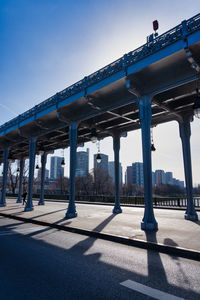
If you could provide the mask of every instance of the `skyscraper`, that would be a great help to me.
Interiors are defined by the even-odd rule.
[[[108,162],[108,170],[109,174],[112,179],[113,183],[115,182],[115,169],[114,162],[112,161],[110,162]],[[119,183],[121,186],[122,182],[122,167],[120,162],[119,164]]]
[[[54,180],[60,177],[60,176],[64,176],[64,169],[61,165],[62,159],[64,158],[56,156],[52,156],[51,158],[50,171],[50,179],[53,179]]]
[[[156,170],[155,173],[155,184],[158,186],[164,184],[166,184],[166,178],[164,170]]]
[[[143,164],[144,163],[136,162],[132,164],[132,183],[135,184],[139,185],[140,186],[144,186],[144,181],[143,168]]]
[[[166,184],[173,184],[173,173],[171,172],[167,172],[165,173],[166,179]]]
[[[76,176],[85,176],[89,171],[89,148],[87,148],[87,151],[81,151],[77,152],[76,157]]]
[[[127,166],[125,177],[125,183],[128,185],[132,184],[132,166]]]
[[[101,155],[101,162],[99,163],[97,163],[96,156],[97,158],[97,154],[94,154],[94,166],[95,170],[97,168],[101,168],[106,172],[104,173],[108,173],[108,155],[103,154],[99,154]]]

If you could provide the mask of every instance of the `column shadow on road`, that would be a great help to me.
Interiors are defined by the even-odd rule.
[[[30,237],[46,232],[47,232],[54,229],[56,230],[60,230],[52,227],[46,227],[44,228],[39,230],[28,234],[26,235]],[[62,222],[64,223],[61,224],[64,225],[70,225],[71,223],[72,222],[67,220],[67,221],[66,220],[66,218],[63,218],[51,224],[58,224]],[[67,222],[64,222],[62,221],[66,221]]]
[[[66,211],[66,208],[58,210],[55,211],[55,210],[51,212],[46,213],[31,217],[30,219],[34,219],[44,216],[56,213],[62,211]],[[26,214],[26,212],[22,211],[14,214],[17,215]]]
[[[184,283],[187,287],[189,292],[190,288],[190,283],[182,267],[180,262],[179,257],[170,255],[171,259],[175,262],[179,270],[179,273],[182,277],[184,281]],[[172,247],[176,247],[180,246],[172,239],[170,238],[165,238],[164,240],[164,244],[167,245],[174,246]]]
[[[150,282],[153,282],[155,286],[155,288],[159,288],[162,282],[168,284],[168,282],[165,270],[159,252],[153,250],[147,249],[147,257],[148,275],[148,280],[150,280]],[[149,242],[157,244],[157,241],[156,232],[145,231],[147,243],[148,242]],[[159,279],[158,277],[155,281],[155,274],[158,273],[159,271]]]
[[[53,292],[55,289],[63,291],[63,295],[67,295],[68,291],[75,293],[73,299],[76,299],[77,293],[81,294],[83,290],[82,285],[82,277],[85,277],[85,281],[88,285],[88,289],[91,290],[91,300],[96,292],[95,287],[93,285],[93,278],[97,278],[100,283],[106,280],[107,284],[107,288],[112,290],[113,299],[133,299],[133,292],[119,285],[120,282],[128,279],[145,284],[153,288],[163,289],[170,292],[174,290],[174,285],[168,282],[165,270],[159,253],[152,250],[147,250],[147,260],[148,274],[143,274],[141,270],[131,271],[131,264],[128,269],[124,268],[119,264],[110,264],[101,259],[101,252],[90,253],[86,253],[93,245],[97,238],[81,236],[82,240],[75,243],[72,247],[68,249],[57,246],[47,241],[34,239],[34,236],[53,228],[45,228],[41,230],[27,234],[20,234],[17,236],[10,236],[6,239],[9,242],[10,250],[8,257],[3,255],[9,265],[11,252],[14,242],[15,263],[14,268],[18,270],[22,269],[25,274],[24,280],[18,281],[17,289],[22,288],[24,293],[29,295],[31,289],[31,295],[37,299],[37,288],[32,287],[40,287],[41,299],[48,299],[46,291]],[[191,299],[198,299],[198,294],[183,287],[175,286],[177,295]],[[129,261],[133,264],[137,257],[134,256],[135,248],[117,244],[110,242],[103,243],[111,243],[110,247],[116,247],[122,255],[125,249],[129,254],[133,253],[133,259]],[[106,219],[93,229],[99,231],[103,230],[108,223],[116,216],[111,214]],[[147,241],[153,242],[157,243],[156,233],[152,233],[146,232]],[[8,224],[3,228],[12,231],[12,227],[16,224]],[[66,278],[75,278],[76,285],[73,291],[72,281]],[[112,275],[116,283],[116,289],[112,289]],[[39,270],[39,276],[34,276],[30,270],[34,271]],[[147,299],[145,295],[139,294],[137,299]],[[63,218],[55,223],[62,222],[67,219]],[[48,289],[46,289],[44,282],[48,282]],[[24,239],[29,236],[28,244]],[[18,271],[17,276],[20,280],[20,274]],[[60,276],[55,280],[56,273]],[[4,246],[3,251],[8,251]],[[81,299],[85,299],[83,294]],[[66,222],[71,223],[68,219]],[[59,269],[58,273],[55,272]]]

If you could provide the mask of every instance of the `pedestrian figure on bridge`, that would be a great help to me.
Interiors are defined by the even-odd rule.
[[[23,206],[26,202],[26,199],[27,193],[25,190],[23,194],[22,193],[23,201]]]

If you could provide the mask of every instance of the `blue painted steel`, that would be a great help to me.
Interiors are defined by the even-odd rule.
[[[20,170],[19,181],[19,185],[18,198],[16,202],[17,203],[22,203],[22,191],[23,179],[24,163],[25,163],[23,158],[22,160],[21,158],[20,163]]]
[[[151,110],[151,98],[148,96],[142,96],[139,102],[139,115],[141,127],[142,135],[142,140],[143,162],[144,184],[144,195],[145,207],[144,216],[141,224],[141,228],[142,230],[146,230],[157,231],[158,229],[158,225],[154,216],[153,208],[152,193],[152,176],[151,153],[151,149],[150,130],[152,113]]]
[[[187,207],[185,215],[185,219],[190,220],[198,220],[198,216],[195,210],[193,198],[193,194],[192,175],[191,154],[190,145],[191,128],[190,127],[190,118],[188,117],[183,120],[183,122],[179,122],[179,130],[182,143],[183,159],[184,164],[185,180],[186,184],[187,202]]]
[[[6,206],[6,186],[7,180],[8,164],[8,148],[6,148],[8,147],[4,148],[3,161],[3,178],[1,194],[0,207],[5,206]]]
[[[75,204],[75,177],[76,161],[77,135],[77,123],[74,122],[70,124],[69,129],[70,150],[70,187],[69,202],[67,211],[66,216],[66,218],[73,218],[77,216],[77,214]]]
[[[45,204],[44,199],[44,190],[45,174],[45,170],[47,157],[47,153],[43,153],[45,154],[42,154],[41,159],[41,182],[40,195],[40,199],[38,203],[38,205],[43,205]]]
[[[36,119],[41,116],[41,112],[48,113],[54,105],[54,108],[58,107],[58,104],[67,99],[82,92],[86,93],[88,88],[89,88],[120,72],[126,76],[128,69],[133,65],[159,51],[169,46],[174,44],[179,41],[184,40],[189,37],[193,34],[200,30],[200,14],[198,14],[161,35],[157,37],[152,41],[145,44],[135,50],[130,52],[119,59],[115,61],[101,69],[86,77],[55,95],[51,97],[10,121],[0,126],[0,135],[4,135],[6,132],[10,131],[10,128],[14,129],[19,127],[33,117]]]
[[[36,143],[36,139],[34,138],[30,138],[29,141],[29,171],[28,188],[28,196],[26,205],[24,211],[28,211],[33,210],[32,195],[32,191],[34,175],[35,163],[35,155]]]
[[[114,133],[113,138],[113,142],[114,156],[115,174],[115,204],[113,209],[113,213],[118,214],[118,213],[122,213],[122,210],[120,206],[120,198],[119,191],[120,193],[119,178],[119,160],[120,142],[120,134],[118,133]]]

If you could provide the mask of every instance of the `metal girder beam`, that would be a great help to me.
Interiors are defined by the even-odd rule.
[[[125,120],[134,122],[134,120],[124,115],[121,115],[117,113],[111,111],[107,111],[108,113],[114,116],[125,119]]]
[[[179,119],[177,120],[182,120],[182,116],[178,113],[171,109],[167,104],[161,103],[154,98],[153,97],[152,102],[163,109],[171,114],[177,116],[175,117]]]

